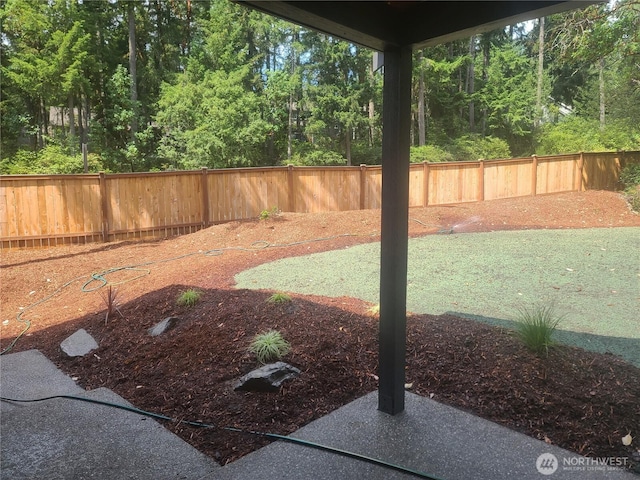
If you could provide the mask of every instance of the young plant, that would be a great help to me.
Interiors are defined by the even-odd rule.
[[[117,299],[118,295],[118,290],[109,285],[108,289],[105,294],[101,292],[101,296],[107,308],[105,316],[105,325],[107,324],[108,320],[115,312],[119,313],[121,317],[125,317],[124,316],[118,307]]]
[[[279,207],[274,206],[269,210],[266,209],[260,212],[259,219],[262,220],[266,220],[271,217],[273,216],[277,216],[280,212],[278,208]]]
[[[288,294],[279,292],[271,295],[267,300],[268,303],[277,304],[282,304],[287,303],[292,301],[291,297]]]
[[[368,317],[378,318],[380,313],[380,304],[376,304],[368,309],[366,313]]]
[[[188,289],[180,294],[177,300],[177,304],[180,306],[193,307],[197,303],[200,298],[200,291],[193,289]]]
[[[549,347],[553,346],[555,343],[551,337],[562,318],[556,315],[553,306],[537,306],[531,309],[525,307],[520,310],[516,335],[530,350],[539,355],[543,354],[547,355]]]
[[[265,364],[275,360],[279,360],[290,351],[290,344],[284,339],[279,331],[275,330],[270,330],[256,335],[251,343],[249,347],[249,351],[255,354],[257,359],[260,363]]]

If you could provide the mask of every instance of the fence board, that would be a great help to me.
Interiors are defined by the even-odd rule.
[[[572,155],[562,155],[564,156],[542,157],[538,157],[537,169],[536,194],[543,194],[564,192],[575,190],[576,180],[578,173],[578,165],[579,159]]]
[[[480,162],[459,162],[457,163],[443,163],[431,164],[429,168],[428,191],[428,205],[435,205],[459,203],[475,201],[480,200],[478,187],[480,180],[479,176],[480,168]]]
[[[485,161],[484,170],[484,197],[487,200],[524,196],[532,194],[531,190],[532,180],[532,158],[526,158],[522,159],[514,159],[499,161]]]
[[[163,235],[195,231],[208,224],[258,217],[262,211],[276,207],[282,211],[313,212],[381,208],[382,171],[380,166],[358,166],[354,167],[271,167],[134,174],[36,175],[0,176],[0,247],[42,246],[79,242]],[[640,152],[604,152],[476,162],[456,162],[410,165],[410,206],[447,204],[586,189],[616,189],[622,165],[640,161]]]
[[[618,181],[621,168],[621,154],[616,152],[603,152],[601,153],[584,153],[583,179],[583,183],[591,189],[606,189],[610,190],[615,189],[618,185]]]

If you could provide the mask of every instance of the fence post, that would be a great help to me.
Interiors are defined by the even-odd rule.
[[[203,228],[206,228],[210,226],[210,221],[209,198],[208,180],[207,176],[208,172],[208,167],[202,167],[201,171],[202,195],[202,205],[203,209],[202,220]]]
[[[480,159],[479,164],[479,199],[480,201],[484,201],[485,194],[484,183],[484,159]]]
[[[366,197],[367,175],[366,169],[367,165],[365,164],[360,164],[360,210],[365,209],[366,201],[365,203]]]
[[[577,164],[577,173],[575,183],[575,189],[579,192],[584,190],[583,169],[584,171],[584,157],[583,152],[580,152]]]
[[[288,194],[288,206],[290,212],[295,212],[295,203],[294,180],[294,168],[292,164],[288,164],[287,168]]]
[[[531,196],[535,196],[537,192],[537,184],[538,158],[536,154],[532,155],[532,168],[531,191]],[[547,185],[547,189],[548,191],[548,187]]]
[[[426,160],[423,164],[423,206],[428,206],[429,200],[429,164]]]
[[[106,176],[105,172],[99,172],[99,183],[100,199],[102,219],[102,236],[103,242],[109,242],[109,233],[108,210],[108,195],[106,183]]]

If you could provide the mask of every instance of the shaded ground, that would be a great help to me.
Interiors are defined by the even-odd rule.
[[[21,310],[33,326],[15,345],[13,352],[36,347],[86,388],[109,387],[141,408],[178,418],[286,434],[377,387],[377,320],[366,314],[370,305],[355,299],[294,296],[292,303],[276,305],[266,302],[270,292],[233,290],[233,275],[247,268],[282,257],[334,249],[379,239],[379,212],[373,211],[320,214],[285,214],[262,221],[234,222],[175,239],[2,253],[2,349],[23,329],[15,317]],[[626,448],[620,439],[630,432],[635,438],[640,432],[640,369],[615,357],[564,347],[552,351],[547,359],[531,355],[505,330],[450,316],[419,315],[408,320],[407,380],[414,392],[472,412],[532,436],[582,454],[599,457],[627,457],[632,463],[639,441]],[[477,216],[481,219],[466,226],[474,231],[532,228],[579,228],[599,226],[640,226],[640,217],[630,213],[620,196],[610,192],[587,192],[503,200],[455,206],[411,209],[411,235],[431,234]],[[294,347],[285,360],[302,369],[302,376],[275,394],[235,393],[230,382],[258,365],[246,349],[254,334],[271,328],[278,328]],[[261,440],[236,433],[195,429],[177,423],[168,427],[223,464],[260,447]],[[83,359],[65,360],[59,350],[59,342],[82,326],[100,342],[100,348]],[[107,271],[103,280],[116,285],[122,316],[117,314],[105,322],[102,281],[91,281],[90,273]],[[148,337],[146,329],[169,315],[181,318],[177,327],[161,337]],[[176,298],[185,288],[200,288],[203,299],[191,309],[176,306]]]

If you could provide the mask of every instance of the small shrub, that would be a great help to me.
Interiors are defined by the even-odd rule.
[[[279,292],[271,295],[267,300],[268,303],[277,304],[282,304],[287,303],[292,301],[291,297],[288,294]]]
[[[284,339],[279,331],[275,330],[269,330],[269,331],[258,334],[254,337],[249,347],[249,351],[255,354],[257,359],[260,363],[265,364],[275,360],[279,360],[290,351],[290,344]]]
[[[107,308],[105,316],[105,325],[107,324],[108,320],[115,312],[119,313],[121,317],[125,317],[119,309],[117,301],[118,293],[117,289],[112,288],[110,284],[106,293],[101,293],[102,298]]]
[[[410,163],[433,162],[431,163],[440,162],[449,162],[455,160],[454,156],[443,148],[435,145],[425,145],[423,146],[411,147],[410,152]]]
[[[548,354],[548,350],[554,343],[552,336],[562,317],[558,317],[555,313],[553,306],[538,306],[531,309],[526,308],[522,308],[518,319],[517,336],[530,350],[539,355],[544,354]]]
[[[370,317],[377,318],[378,318],[380,313],[380,306],[381,305],[377,304],[367,309],[366,315]]]
[[[477,161],[481,159],[487,160],[492,159],[502,159],[511,157],[511,151],[509,145],[505,140],[491,136],[485,137],[475,134],[470,134],[461,137],[455,140],[454,145],[450,148],[456,161]]]
[[[280,210],[275,206],[268,210],[266,209],[262,211],[261,212],[259,216],[260,221],[261,220],[266,220],[271,217],[276,216],[280,213]]]
[[[636,188],[634,189],[629,189],[626,193],[626,199],[632,211],[640,213],[640,188]]]
[[[314,150],[300,154],[296,153],[292,157],[287,163],[289,163],[295,166],[322,166],[345,165],[347,162],[345,157],[338,153],[330,150],[314,149]]]
[[[625,189],[625,196],[631,209],[636,212],[640,212],[640,163],[633,163],[625,166],[620,173],[620,181]]]
[[[640,163],[630,163],[625,166],[620,173],[620,181],[625,188],[631,188],[640,185]]]
[[[177,304],[180,306],[192,307],[197,303],[200,298],[200,291],[193,289],[188,289],[180,294],[177,300]]]

